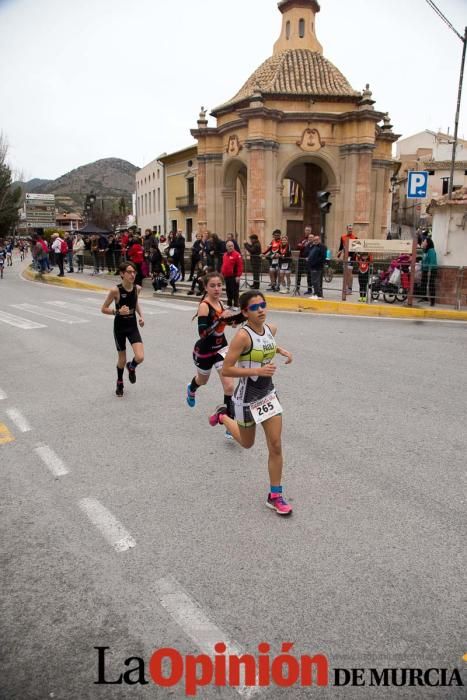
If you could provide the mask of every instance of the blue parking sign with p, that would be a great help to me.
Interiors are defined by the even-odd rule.
[[[428,181],[429,174],[428,171],[410,171],[408,174],[408,183],[407,198],[419,199],[427,197]]]

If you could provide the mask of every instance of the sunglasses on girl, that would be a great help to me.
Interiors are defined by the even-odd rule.
[[[248,308],[249,311],[255,312],[261,309],[265,309],[267,305],[265,301],[262,301],[262,302],[249,305]]]

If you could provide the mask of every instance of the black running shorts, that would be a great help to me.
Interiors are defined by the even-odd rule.
[[[114,326],[114,337],[117,351],[121,352],[126,350],[126,339],[132,345],[136,343],[142,343],[142,339],[139,330],[137,326],[132,324],[128,326],[128,328],[121,327],[115,328]]]
[[[193,353],[193,361],[198,370],[201,375],[208,376],[210,375],[212,368],[220,371],[223,365],[224,357],[220,352],[215,351],[215,350],[209,353],[200,353],[199,347],[198,349],[196,344]],[[223,350],[223,348],[219,348],[219,350]]]

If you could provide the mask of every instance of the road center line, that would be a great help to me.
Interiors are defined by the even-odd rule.
[[[103,536],[112,547],[118,552],[122,552],[136,546],[136,542],[124,527],[98,500],[90,498],[84,498],[79,501],[79,506],[84,513],[88,516],[91,521],[100,531]]]
[[[38,445],[34,450],[46,466],[54,476],[56,478],[68,474],[68,470],[58,455],[47,445]]]
[[[192,639],[198,648],[207,655],[214,657],[215,653],[214,647],[216,643],[222,642],[227,646],[226,655],[242,655],[246,652],[236,642],[228,640],[226,634],[210,620],[197,603],[189,596],[178,582],[171,577],[166,577],[155,582],[156,594],[160,603],[168,612],[185,634]],[[262,690],[258,687],[240,685],[236,690],[243,697],[251,697]]]
[[[27,432],[31,430],[31,426],[27,420],[19,410],[12,408],[6,410],[6,413],[10,419],[16,426],[20,432]]]

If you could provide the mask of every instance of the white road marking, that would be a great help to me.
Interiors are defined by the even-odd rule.
[[[3,400],[7,398],[7,394],[0,388],[0,400]]]
[[[55,311],[47,309],[42,309],[42,307],[26,303],[10,305],[14,308],[17,308],[23,311],[55,320],[60,322],[69,324],[88,323],[88,320],[68,315]]]
[[[54,306],[65,309],[68,309],[74,312],[80,312],[88,315],[97,316],[103,316],[99,310],[80,306],[80,305],[62,301],[47,301],[46,304]]]
[[[136,542],[124,527],[98,500],[90,498],[84,498],[79,501],[79,506],[92,522],[100,531],[103,536],[112,547],[118,552],[122,552],[136,546]]]
[[[80,305],[62,301],[48,301],[47,304],[75,312],[91,315],[97,317],[111,318],[113,317],[102,314],[94,299],[93,308],[90,308],[90,304]],[[156,315],[167,314],[167,311],[153,311],[144,309],[144,315],[152,316]]]
[[[54,476],[56,478],[68,474],[68,470],[63,462],[57,454],[47,445],[38,445],[34,450]]]
[[[141,298],[140,300],[143,305],[143,316],[144,316],[162,315],[170,313],[166,310],[162,311],[158,311],[148,310],[146,307],[146,300]],[[82,301],[85,301],[89,303],[92,303],[94,308],[96,308],[96,299],[88,298],[87,298]],[[99,315],[102,315],[99,309]]]
[[[6,410],[6,414],[8,415],[10,419],[16,426],[21,432],[27,432],[31,430],[31,426],[27,420],[19,410],[12,408]]]
[[[1,311],[0,312],[0,321],[5,323],[25,330],[30,329],[45,328],[47,325],[42,324],[32,321]]]
[[[180,311],[193,311],[193,304],[188,301],[186,305],[176,304],[171,302],[170,297],[165,301],[157,301],[144,298],[141,298],[141,302],[143,309],[147,305],[152,305],[161,308],[165,309],[166,311],[172,309]]]
[[[189,596],[178,582],[171,577],[166,577],[155,582],[155,589],[159,601],[187,636],[191,638],[197,646],[204,654],[214,657],[215,653],[215,645],[221,641],[227,646],[225,654],[241,656],[246,652],[235,641],[229,641],[226,634],[216,625],[211,621],[197,603]],[[251,697],[261,691],[259,687],[241,685],[235,690],[244,697]]]

